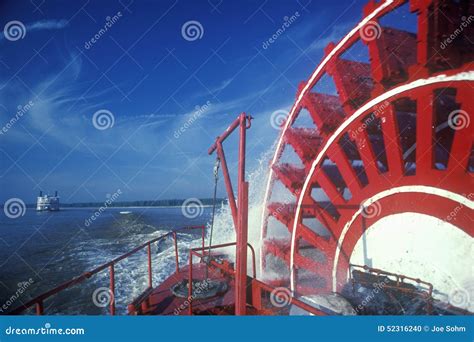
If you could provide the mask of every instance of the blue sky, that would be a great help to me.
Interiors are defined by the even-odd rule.
[[[14,20],[25,26],[19,37],[6,37],[3,30],[0,39],[0,129],[0,203],[15,196],[31,204],[39,190],[48,191],[60,190],[63,202],[103,201],[107,195],[122,189],[122,200],[210,197],[214,158],[207,156],[206,151],[218,134],[243,110],[256,118],[248,134],[248,169],[254,168],[258,157],[270,148],[279,133],[270,123],[271,112],[291,107],[299,82],[307,78],[321,60],[323,49],[330,41],[336,42],[361,19],[364,1],[201,1],[140,1],[136,0],[84,1],[33,1],[3,1],[0,7],[1,29]],[[183,39],[182,26],[189,21],[196,21],[203,27],[198,40]],[[94,113],[105,110],[113,117],[113,126],[102,130],[94,127]],[[264,50],[263,45],[292,15],[294,20],[285,31]],[[235,169],[236,139],[226,144],[229,163]]]

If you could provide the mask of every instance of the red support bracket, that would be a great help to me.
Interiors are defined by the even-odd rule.
[[[242,112],[237,118],[226,130],[223,135],[219,136],[207,152],[210,154],[217,150],[217,155],[220,160],[225,183],[237,238],[236,253],[236,273],[235,284],[236,288],[235,295],[235,315],[246,315],[247,267],[247,254],[248,232],[248,182],[245,181],[245,160],[246,138],[246,131],[251,125],[252,117]],[[237,204],[236,202],[222,144],[232,132],[238,128],[239,126],[239,151]]]

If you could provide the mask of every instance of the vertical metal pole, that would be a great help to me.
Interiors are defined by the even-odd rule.
[[[205,245],[205,226],[202,226],[201,230],[202,240],[202,251],[201,249],[202,256],[204,259]]]
[[[151,249],[151,245],[149,242],[147,246],[148,258],[148,279],[149,287],[151,288],[153,287],[152,278],[152,264]]]
[[[236,302],[235,315],[246,315],[246,309],[247,273],[247,257],[248,229],[248,182],[245,182],[245,159],[246,137],[246,116],[243,112],[240,117],[240,130],[239,153],[238,187],[238,218],[237,235],[236,258]]]
[[[176,273],[179,273],[179,259],[177,243],[177,236],[176,232],[173,232],[174,245],[175,251],[176,270]]]
[[[188,298],[189,304],[188,306],[189,310],[188,311],[189,315],[192,315],[192,299],[193,291],[192,287],[193,281],[192,261],[193,257],[192,250],[190,250],[189,261],[189,275],[188,280]]]
[[[241,189],[241,199],[239,202],[239,211],[240,217],[239,224],[239,228],[237,236],[237,247],[236,262],[237,266],[236,279],[236,315],[246,315],[247,289],[247,252],[248,230],[248,182],[243,182]]]
[[[36,303],[36,315],[43,315],[44,311],[43,301],[40,301]]]
[[[245,161],[246,139],[246,117],[245,113],[240,113],[240,129],[239,152],[238,175],[238,197],[240,197],[242,190],[243,183],[245,180]],[[239,208],[240,210],[240,205]]]
[[[114,266],[112,263],[109,267],[110,279],[110,286],[111,296],[110,309],[110,313],[111,315],[115,315],[115,289],[114,270]]]
[[[261,289],[257,282],[256,283],[255,279],[252,279],[252,304],[257,310],[261,310],[262,308],[262,298]]]

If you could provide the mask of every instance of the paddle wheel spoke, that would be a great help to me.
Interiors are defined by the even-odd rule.
[[[404,171],[403,158],[402,154],[402,150],[399,138],[399,134],[398,125],[396,121],[395,111],[393,105],[388,105],[384,110],[382,116],[382,127],[384,143],[386,148],[387,153],[387,160],[389,173],[392,178],[396,179],[400,179]]]

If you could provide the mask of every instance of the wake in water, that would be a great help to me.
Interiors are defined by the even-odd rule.
[[[204,215],[195,220],[183,220],[181,209],[138,208],[125,215],[121,215],[118,209],[109,209],[92,225],[73,236],[73,232],[68,227],[77,221],[80,226],[84,217],[90,216],[90,209],[64,211],[54,217],[58,221],[56,225],[60,231],[52,241],[57,245],[37,245],[34,255],[48,252],[44,260],[39,258],[27,259],[32,265],[35,260],[42,261],[39,265],[34,264],[35,268],[42,269],[42,279],[36,279],[24,299],[25,301],[49,290],[70,279],[110,261],[119,256],[148,241],[168,233],[179,227],[203,222],[210,222],[210,207],[204,210]],[[83,282],[51,297],[45,303],[45,311],[49,314],[108,314],[107,292],[110,282],[109,271],[106,269]],[[115,301],[117,314],[126,314],[128,304],[140,295],[148,286],[148,271],[146,247],[135,254],[115,264]],[[274,151],[273,147],[258,158],[256,167],[246,175],[250,184],[249,193],[249,242],[255,249],[258,275],[259,256],[261,241],[260,230],[264,196],[268,173],[268,165]],[[168,237],[152,245],[153,286],[157,286],[170,276],[176,268],[174,244],[172,238]],[[216,212],[214,230],[213,245],[235,241],[236,237],[229,205],[224,203]],[[189,249],[201,246],[201,230],[178,233],[179,262],[182,267],[189,262]],[[226,253],[232,260],[235,256],[235,246],[222,250],[212,251],[219,254]],[[27,270],[19,275],[18,265],[11,268],[16,272],[11,279],[24,278]],[[31,213],[32,224],[37,221],[36,213]],[[206,230],[206,246],[209,242],[209,229]],[[251,273],[251,253],[247,272]],[[9,292],[0,297],[8,298]],[[100,288],[101,298],[96,294]],[[52,230],[51,222],[47,229]]]

